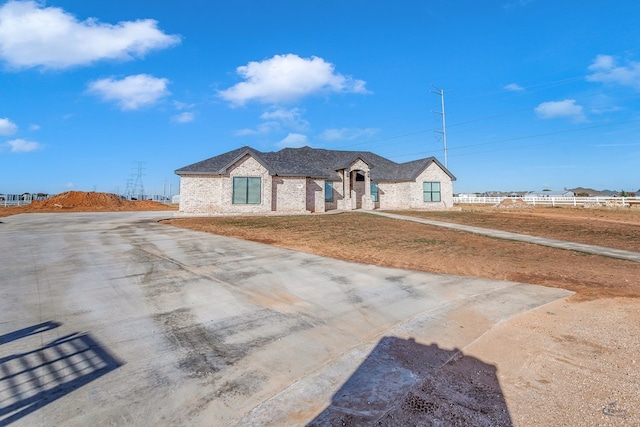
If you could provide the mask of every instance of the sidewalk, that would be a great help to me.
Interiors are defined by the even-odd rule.
[[[401,215],[378,211],[366,211],[369,213],[395,219],[415,222],[435,226],[473,233],[486,236],[537,244],[557,248],[604,256],[636,262],[640,262],[640,253],[636,252],[593,245],[583,244],[560,240],[533,236],[504,231],[483,228],[459,224],[451,223]]]

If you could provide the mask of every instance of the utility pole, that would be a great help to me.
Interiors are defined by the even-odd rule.
[[[431,93],[441,96],[441,111],[431,111],[442,116],[442,131],[434,131],[443,134],[444,152],[444,164],[446,168],[448,168],[447,145],[446,127],[445,110],[444,90],[434,87],[437,91],[432,90]]]

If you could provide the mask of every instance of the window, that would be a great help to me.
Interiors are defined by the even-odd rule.
[[[325,181],[324,189],[325,191],[325,202],[333,202],[333,183],[328,181]]]
[[[233,193],[232,204],[261,204],[261,177],[233,177]]]
[[[379,200],[378,184],[373,182],[372,181],[370,185],[371,191],[371,200],[374,202],[378,202]]]
[[[358,172],[356,172],[356,181],[365,181],[365,177],[362,173]]]
[[[440,182],[423,182],[423,198],[424,202],[441,202]]]

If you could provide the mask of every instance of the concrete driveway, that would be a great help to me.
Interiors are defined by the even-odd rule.
[[[451,361],[464,356],[464,348],[505,319],[570,294],[562,290],[515,283],[430,274],[344,262],[255,243],[161,225],[156,221],[171,215],[165,212],[26,214],[0,218],[0,252],[3,260],[0,276],[0,425],[279,425],[330,424],[347,416],[373,420],[388,412],[388,408],[425,378]],[[436,362],[420,362],[420,368],[402,360],[401,347],[422,357],[430,351]],[[357,251],[359,247],[345,247],[344,251]],[[479,361],[492,369],[490,361]]]

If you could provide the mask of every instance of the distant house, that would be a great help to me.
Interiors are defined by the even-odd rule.
[[[554,197],[575,197],[574,192],[569,190],[563,190],[561,191],[541,191],[531,192],[525,195],[525,201],[527,198],[531,198]]]
[[[176,174],[180,176],[180,201],[178,215],[201,215],[259,213],[284,213],[323,212],[331,210],[416,209],[442,210],[453,207],[453,193],[452,182],[456,179],[434,156],[400,164],[370,152],[316,149],[308,147],[298,148],[288,148],[275,152],[262,152],[249,147],[242,147],[176,170]]]
[[[494,191],[488,191],[482,194],[483,197],[522,197],[524,196],[529,192],[525,191],[514,191],[510,192]]]

